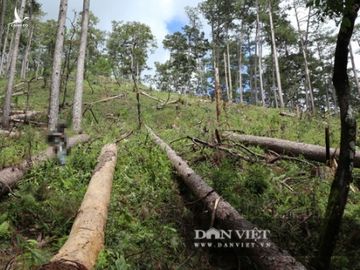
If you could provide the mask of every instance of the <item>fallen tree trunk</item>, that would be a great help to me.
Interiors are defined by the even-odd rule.
[[[221,228],[228,230],[244,230],[251,231],[260,230],[253,224],[248,221],[237,212],[229,203],[224,200],[198,175],[188,166],[186,162],[179,157],[173,149],[172,149],[153,132],[147,125],[146,127],[150,136],[158,146],[166,152],[169,159],[187,186],[198,199],[202,201],[210,212],[212,212],[217,223]],[[302,270],[306,268],[303,265],[297,261],[285,251],[276,246],[271,240],[265,237],[259,241],[254,241],[254,247],[247,249],[247,254],[261,269],[274,270],[283,269]],[[261,243],[267,246],[266,247],[262,247]]]
[[[140,94],[149,98],[160,103],[157,107],[157,109],[162,109],[164,106],[178,103],[179,102],[181,101],[179,99],[170,101],[165,101],[163,100],[152,96],[143,91],[139,91]]]
[[[117,149],[115,143],[104,146],[98,160],[98,164],[94,171],[86,193],[73,225],[68,239],[56,255],[51,259],[50,263],[43,266],[38,270],[52,270],[59,269],[76,270],[80,269],[84,270],[93,269],[99,253],[103,247],[104,241],[104,231],[106,223],[109,204],[112,186],[113,176],[115,168],[117,156]]]
[[[19,137],[20,135],[18,132],[11,130],[12,131],[4,130],[0,130],[0,135],[10,137]]]
[[[24,160],[18,165],[6,168],[0,171],[0,197],[9,192],[21,179],[28,170],[32,167],[39,164],[44,161],[54,158],[56,156],[53,150],[53,147],[48,147],[46,150],[28,160]],[[91,138],[86,134],[82,134],[70,138],[68,142],[68,149],[74,146],[77,144],[85,142]]]
[[[10,116],[10,120],[12,121],[13,120],[19,120],[28,119],[33,117],[39,114],[41,114],[41,112],[37,111],[29,111],[25,113],[15,114]]]
[[[320,162],[326,163],[326,148],[321,146],[309,144],[294,142],[286,140],[273,138],[238,134],[230,132],[224,132],[223,135],[225,138],[249,145],[253,145],[258,146],[272,150],[278,153],[296,156],[300,156],[301,155],[308,159]],[[354,166],[360,169],[360,153],[357,152],[354,159]],[[331,156],[339,157],[339,152],[334,149],[335,148],[330,148],[330,152]]]
[[[285,111],[279,113],[280,116],[292,117],[296,117],[297,115],[295,113],[283,112]]]
[[[125,96],[125,94],[121,94],[117,95],[109,97],[99,100],[89,103],[85,103],[85,105],[90,106],[92,106],[96,104],[101,103],[107,102],[115,99],[121,98]]]
[[[162,103],[166,102],[158,98],[152,96],[143,91],[139,91],[140,94],[149,98],[153,100],[157,101],[161,103]]]
[[[21,92],[16,92],[12,94],[12,97],[24,95],[28,94],[27,93],[26,91],[19,91]],[[2,99],[6,96],[3,95],[1,97],[0,95],[0,99]]]

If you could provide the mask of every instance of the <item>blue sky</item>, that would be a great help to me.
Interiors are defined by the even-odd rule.
[[[168,22],[167,23],[167,28],[168,32],[173,33],[179,31],[181,31],[183,26],[186,24],[184,22],[177,19],[175,19]]]

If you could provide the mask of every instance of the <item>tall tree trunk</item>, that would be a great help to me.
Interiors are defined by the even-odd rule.
[[[346,204],[350,185],[353,179],[352,174],[352,170],[354,166],[354,162],[356,143],[356,121],[350,104],[351,96],[351,89],[347,72],[349,48],[356,18],[360,5],[350,0],[345,1],[345,7],[341,24],[337,39],[335,58],[333,73],[333,82],[336,92],[340,109],[341,128],[340,151],[339,164],[332,184],[323,226],[320,237],[318,253],[315,262],[317,269],[330,269],[331,257],[335,247],[341,224],[342,218]]]
[[[258,61],[259,76],[260,88],[261,100],[262,106],[265,106],[265,95],[263,83],[263,79],[262,60],[262,49],[261,32],[260,13],[260,7],[258,1],[256,2],[257,8],[257,17],[256,21],[257,21],[256,40],[257,47]]]
[[[32,40],[33,36],[34,29],[32,26],[29,31],[28,41],[26,49],[24,55],[21,68],[21,79],[25,79],[27,74],[27,70],[29,61],[29,57],[30,53]]]
[[[279,107],[278,102],[276,87],[276,80],[275,67],[274,69],[275,65],[274,57],[272,57],[272,89],[274,97],[275,104],[275,108],[278,108]],[[273,47],[271,47],[271,52],[273,56]]]
[[[15,37],[14,44],[12,51],[12,55],[10,68],[9,77],[7,84],[6,91],[3,108],[3,113],[2,124],[5,129],[9,128],[9,120],[11,108],[11,98],[14,84],[15,80],[16,70],[16,65],[20,40],[21,30],[22,30],[22,26],[21,24],[17,26]],[[26,2],[26,0],[22,0],[20,8],[19,13],[20,18],[23,18]]]
[[[7,6],[7,0],[2,0],[1,8],[0,21],[0,52],[2,48],[3,35],[4,31],[4,25],[6,12]]]
[[[229,87],[228,74],[227,69],[228,71],[227,64],[227,59],[225,51],[223,55],[224,61],[224,65],[225,81],[226,91],[228,102],[230,101],[230,94]]]
[[[73,130],[76,132],[80,132],[81,130],[82,105],[83,87],[85,61],[87,42],[88,30],[89,18],[89,14],[90,0],[84,0],[83,5],[82,23],[79,54],[77,65],[76,85],[75,92],[73,108]]]
[[[269,0],[269,16],[271,32],[272,45],[273,49],[273,55],[275,66],[276,75],[278,92],[279,100],[281,109],[282,108],[284,108],[285,104],[284,104],[282,87],[281,82],[281,78],[279,66],[275,37],[274,27],[273,23],[272,10],[272,5],[271,0]]]
[[[305,74],[307,87],[306,85],[305,89],[306,93],[309,93],[310,97],[311,106],[311,110],[314,114],[316,111],[313,94],[313,90],[310,76],[309,67],[307,59],[307,52],[306,47],[307,47],[302,34],[299,20],[298,15],[296,4],[294,3],[295,16],[296,18],[298,31],[300,38],[300,45],[304,60]],[[309,15],[307,16],[310,16],[310,12]]]
[[[4,73],[5,75],[9,75],[10,68],[12,56],[13,54],[14,42],[16,34],[16,31],[13,31],[11,37],[10,42],[6,59],[6,64]]]
[[[227,48],[227,58],[228,76],[229,94],[229,102],[232,102],[233,100],[233,91],[232,78],[231,65],[230,54],[229,41],[227,41],[226,50]]]
[[[243,25],[241,25],[239,41],[239,57],[238,61],[239,83],[240,99],[240,103],[243,103],[243,90],[242,73],[242,51],[243,35],[242,31],[243,29]]]
[[[0,66],[0,75],[3,75],[4,73],[4,66],[6,59],[6,53],[8,41],[9,32],[10,28],[10,25],[8,25],[4,40],[4,42],[1,55]]]
[[[214,86],[216,105],[216,118],[218,123],[220,123],[221,109],[221,102],[222,96],[221,98],[222,93],[220,85],[220,80],[219,73],[218,64],[220,61],[219,48],[218,44],[218,40],[215,36],[214,31],[214,27],[212,23],[211,28],[213,42],[212,49],[212,57],[214,73]]]
[[[221,110],[221,89],[220,84],[219,71],[218,67],[215,66],[215,90],[216,108],[216,116],[218,124],[220,122]]]
[[[329,98],[328,105],[330,109],[330,92],[331,92],[332,98],[334,105],[335,109],[337,106],[336,95],[332,85],[331,82],[331,77],[329,74],[329,78],[327,80],[327,91],[329,94]],[[322,52],[321,54],[321,49],[319,43],[317,43],[317,47],[319,58],[319,59],[322,64],[323,71],[325,71],[325,67]],[[330,66],[334,65],[333,64],[332,62]],[[331,91],[330,90],[331,87]]]
[[[351,43],[350,41],[349,47],[350,55],[352,66],[352,68],[353,72],[356,85],[358,92],[359,96],[360,94],[360,84],[356,68],[355,60],[352,47]]]
[[[68,4],[68,0],[60,0],[59,16],[58,21],[58,26],[54,54],[52,72],[51,87],[51,91],[49,109],[49,130],[55,130],[56,126],[58,122],[59,114],[59,98],[60,88],[61,70],[61,66],[64,41],[64,36],[66,16]]]

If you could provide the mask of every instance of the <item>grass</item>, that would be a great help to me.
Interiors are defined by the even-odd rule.
[[[206,254],[200,250],[194,250],[187,244],[193,233],[192,213],[184,206],[173,170],[165,155],[150,140],[144,131],[137,131],[136,99],[130,84],[120,86],[105,80],[93,86],[93,91],[85,85],[84,101],[90,102],[123,92],[127,97],[95,105],[93,111],[98,123],[89,111],[84,114],[83,128],[93,139],[90,143],[77,147],[71,152],[66,166],[60,167],[52,160],[30,170],[16,191],[1,202],[0,223],[0,260],[0,267],[16,255],[17,269],[32,269],[46,261],[59,249],[66,239],[96,163],[96,159],[103,145],[116,140],[129,131],[134,130],[133,135],[119,143],[118,158],[106,231],[105,247],[98,258],[97,269],[213,269]],[[321,179],[314,174],[313,167],[300,162],[282,161],[271,165],[259,162],[251,164],[214,150],[194,145],[183,137],[189,135],[213,142],[216,125],[214,104],[187,95],[179,105],[171,105],[159,110],[156,102],[145,97],[141,97],[143,120],[147,124],[174,148],[213,187],[243,215],[260,226],[269,229],[275,242],[287,249],[305,263],[315,248],[322,217],[324,213],[333,176],[330,172]],[[336,147],[339,143],[339,122],[337,118],[324,115],[314,117],[304,116],[300,119],[279,116],[279,110],[252,106],[227,105],[222,116],[221,130],[238,130],[248,134],[274,137],[315,144],[324,145],[324,127],[330,125],[332,145]],[[46,148],[46,130],[28,126],[21,126],[22,136],[16,139],[0,138],[0,166],[6,167]],[[359,255],[359,247],[354,240],[354,222],[360,223],[360,193],[350,192],[343,229],[333,262],[337,269],[360,269],[351,259]],[[47,111],[48,89],[42,88],[42,81],[32,84],[31,110]],[[61,119],[71,124],[71,107],[67,106],[61,112]],[[16,108],[25,108],[25,97],[18,97],[15,102]],[[155,96],[167,100],[167,93],[150,92]],[[355,170],[355,183],[359,187],[359,170]],[[252,147],[252,151],[263,154],[263,149]],[[72,91],[68,92],[67,103],[71,103]],[[36,120],[46,121],[46,113]],[[73,89],[73,82],[69,83],[69,90]],[[172,95],[171,99],[177,99],[179,95]]]

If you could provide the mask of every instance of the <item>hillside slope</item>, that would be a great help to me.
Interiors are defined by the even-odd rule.
[[[236,269],[237,262],[230,251],[226,253],[197,249],[192,246],[195,229],[208,226],[201,207],[192,205],[194,199],[178,179],[165,155],[149,138],[145,130],[137,130],[137,112],[135,95],[130,84],[124,83],[122,88],[108,80],[99,78],[98,82],[85,90],[85,102],[89,103],[109,97],[122,94],[120,98],[94,105],[84,113],[84,132],[92,137],[91,142],[72,150],[64,167],[58,166],[56,161],[50,161],[31,170],[15,191],[1,201],[0,226],[0,268],[13,261],[15,269],[34,269],[49,259],[65,241],[89,181],[101,148],[106,143],[118,141],[118,156],[106,233],[106,245],[98,260],[97,269]],[[170,100],[179,100],[179,102],[159,108],[159,102],[141,95],[141,103],[143,122],[150,126],[168,143],[220,194],[248,219],[262,227],[270,230],[273,241],[306,264],[314,251],[333,176],[333,172],[316,163],[311,164],[300,158],[296,160],[282,160],[269,164],[261,160],[251,163],[217,150],[194,143],[186,137],[195,137],[211,143],[215,142],[215,130],[234,130],[241,133],[279,138],[315,144],[324,145],[324,127],[330,125],[332,147],[339,147],[339,120],[331,116],[313,117],[304,114],[301,118],[279,116],[279,110],[259,107],[228,104],[224,109],[220,127],[215,122],[215,105],[209,100],[172,94]],[[353,260],[359,256],[360,208],[360,170],[355,170],[354,189],[350,193],[341,235],[333,262],[336,269],[360,269],[359,261]],[[22,135],[18,138],[0,137],[0,166],[4,168],[46,148],[46,129],[37,126],[17,124],[17,129]],[[44,112],[32,120],[45,123],[49,91],[41,87],[41,81],[32,85],[29,109]],[[61,114],[64,121],[71,124],[71,106],[72,94],[70,90]],[[26,104],[26,96],[14,97],[14,108],[23,109]],[[164,100],[168,99],[167,93],[146,91],[151,95]],[[230,142],[223,142],[229,147],[242,151],[243,147]],[[251,146],[250,151],[263,155],[264,150]],[[242,259],[242,265],[248,265],[252,263]],[[75,88],[70,84],[69,89]]]

